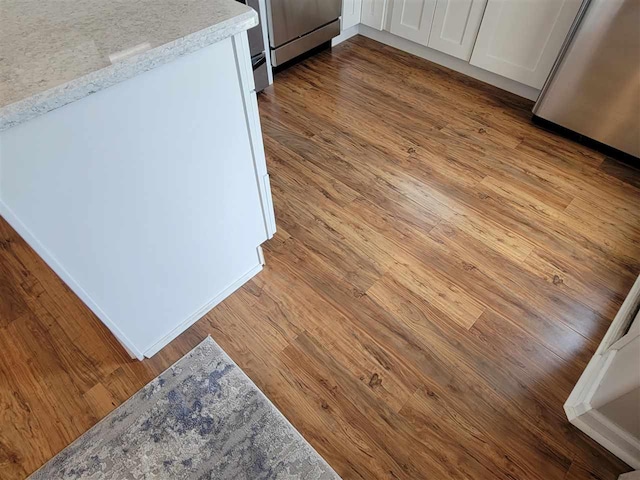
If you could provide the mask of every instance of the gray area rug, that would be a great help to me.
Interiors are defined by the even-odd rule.
[[[138,392],[32,475],[30,479],[248,479],[340,479],[337,475],[220,347],[209,337],[188,354]]]

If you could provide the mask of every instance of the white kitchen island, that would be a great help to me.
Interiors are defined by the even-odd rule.
[[[84,0],[49,2],[6,0],[0,8],[0,213],[86,304],[101,319],[131,354],[140,359],[154,354],[262,268],[261,244],[276,232],[246,34],[258,21],[255,11],[233,0],[150,1],[122,2]]]

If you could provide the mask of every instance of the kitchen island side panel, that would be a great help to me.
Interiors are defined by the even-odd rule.
[[[243,100],[243,89],[231,37],[205,48],[0,133],[0,212],[47,262],[94,311],[133,354],[140,358],[143,353],[260,265],[256,249],[267,237]]]

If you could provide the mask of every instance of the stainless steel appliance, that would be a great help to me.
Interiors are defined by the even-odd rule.
[[[550,75],[533,110],[534,118],[542,119],[635,157],[640,157],[640,0],[585,0]]]
[[[280,65],[308,51],[329,41],[340,33],[340,23],[339,18],[341,14],[342,0],[267,0],[267,12],[269,36],[271,51],[271,61],[274,67]]]
[[[248,30],[248,38],[252,64],[254,75],[255,91],[259,92],[269,85],[268,63],[266,56],[268,52],[266,52],[263,34],[263,25],[265,17],[264,13],[261,8],[259,0],[236,0],[247,5],[254,9],[259,14],[260,20],[260,24]]]

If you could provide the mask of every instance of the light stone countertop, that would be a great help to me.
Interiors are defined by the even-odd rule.
[[[234,0],[0,0],[0,132],[144,72],[243,31],[258,24],[258,15],[254,10]]]

